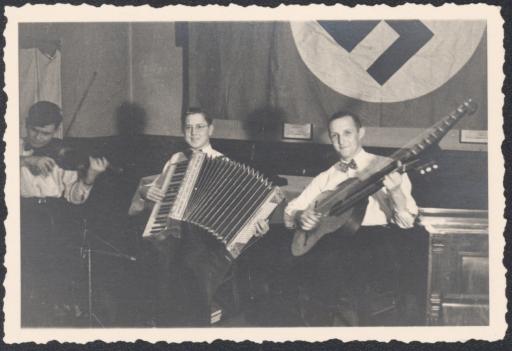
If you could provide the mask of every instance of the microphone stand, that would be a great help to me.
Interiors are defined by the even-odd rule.
[[[110,243],[107,241],[97,236],[90,235],[87,220],[88,219],[82,218],[82,244],[80,250],[82,259],[86,259],[87,263],[88,299],[88,312],[89,326],[93,327],[93,320],[101,327],[105,326],[94,312],[93,305],[93,284],[92,255],[93,253],[106,256],[115,257],[131,261],[136,261],[135,257],[123,253]],[[110,247],[113,251],[109,251],[93,249],[91,247],[91,238],[94,238],[106,245]]]

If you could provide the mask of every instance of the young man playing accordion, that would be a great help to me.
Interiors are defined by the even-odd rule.
[[[162,241],[157,242],[160,270],[158,286],[159,314],[157,318],[157,325],[182,324],[193,326],[205,326],[210,324],[211,314],[211,304],[215,293],[231,266],[230,261],[223,255],[218,254],[221,243],[203,229],[187,223],[181,223],[175,228],[174,232]],[[214,130],[211,119],[205,112],[198,109],[191,109],[185,113],[182,122],[182,128],[185,140],[191,150],[202,152],[213,158],[224,157],[221,153],[213,149],[210,144],[210,138]],[[141,200],[148,204],[159,202],[165,197],[165,191],[155,185],[161,183],[161,179],[171,165],[170,159],[164,167],[160,176],[153,182],[139,188]],[[257,235],[264,235],[269,229],[268,220],[260,220],[257,224]],[[180,312],[186,315],[187,320],[181,321],[176,321],[176,304],[186,309]],[[181,298],[176,296],[176,282],[182,282],[185,294]]]

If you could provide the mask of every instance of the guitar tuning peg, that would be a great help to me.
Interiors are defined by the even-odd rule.
[[[426,170],[427,173],[430,173],[432,171],[432,167],[427,167]]]
[[[432,167],[435,171],[437,169],[440,167],[436,164],[433,164]]]
[[[425,170],[421,169],[420,172],[420,174],[424,175],[426,173]]]

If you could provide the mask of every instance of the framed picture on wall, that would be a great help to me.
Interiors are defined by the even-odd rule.
[[[283,123],[283,132],[282,139],[293,139],[308,140],[312,140],[313,134],[313,124],[309,123],[302,124],[290,123]]]

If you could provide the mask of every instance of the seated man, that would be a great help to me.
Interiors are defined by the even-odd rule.
[[[369,197],[360,228],[355,235],[343,235],[340,230],[325,236],[307,253],[298,259],[308,262],[306,269],[300,275],[303,282],[311,287],[310,291],[311,295],[326,304],[335,304],[341,299],[350,301],[355,307],[357,298],[370,281],[387,276],[393,278],[393,266],[399,265],[399,248],[406,238],[399,228],[406,229],[414,226],[418,210],[411,193],[411,184],[407,175],[394,172],[384,178],[384,187]],[[318,227],[323,217],[315,211],[315,204],[319,195],[328,190],[332,190],[339,184],[381,161],[383,157],[368,153],[362,147],[362,142],[365,132],[358,117],[354,113],[340,112],[333,115],[329,121],[329,135],[333,146],[340,158],[338,162],[314,178],[299,196],[287,205],[284,216],[285,226],[290,229],[300,229],[306,232],[311,231]],[[358,323],[353,319],[350,323]]]
[[[193,326],[210,325],[210,309],[213,297],[217,289],[222,282],[231,265],[222,253],[222,244],[216,240],[213,236],[196,226],[183,224],[164,240],[156,243],[159,250],[159,257],[161,273],[159,277],[159,304],[160,314],[157,318],[160,325],[187,324]],[[222,157],[221,153],[213,149],[210,144],[210,138],[214,130],[211,120],[206,113],[198,109],[190,109],[185,115],[182,121],[183,132],[185,140],[191,150],[203,152],[212,157]],[[157,186],[161,182],[158,177],[154,182],[141,186],[138,190],[140,197],[138,201],[151,204],[162,200],[165,192]],[[266,233],[269,227],[267,219],[257,222],[257,231],[259,235]],[[176,320],[176,307],[184,307],[188,310],[181,312],[188,317],[187,321]],[[164,167],[160,177],[164,174],[171,163],[170,159]],[[131,207],[141,209],[145,205],[136,203]],[[182,287],[182,297],[176,297]],[[182,281],[183,286],[176,286],[181,285],[178,281]]]
[[[84,174],[71,170],[63,170],[51,156],[52,152],[48,152],[52,145],[58,143],[53,138],[62,120],[60,109],[55,103],[40,101],[31,106],[26,121],[26,138],[20,141],[21,229],[22,325],[40,326],[57,324],[56,315],[62,315],[64,306],[68,310],[70,303],[70,291],[74,272],[69,258],[73,257],[75,261],[79,261],[79,252],[80,238],[77,232],[78,226],[70,222],[69,204],[81,204],[85,202],[98,175],[106,170],[108,163],[104,158],[89,158],[90,165]]]

